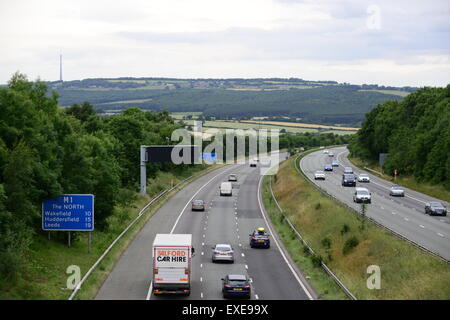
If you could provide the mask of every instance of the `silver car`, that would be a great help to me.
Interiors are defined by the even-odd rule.
[[[234,263],[234,251],[231,245],[227,244],[217,244],[211,249],[213,249],[212,256],[212,262],[221,261],[227,261],[233,263]]]
[[[370,182],[370,178],[367,174],[361,173],[358,177],[358,182]]]
[[[398,185],[393,185],[390,189],[390,191],[389,195],[392,196],[397,196],[404,197],[405,195],[405,193],[404,188]]]
[[[228,180],[229,181],[237,181],[237,175],[235,174],[230,174]]]
[[[192,203],[192,211],[204,211],[205,209],[205,204],[203,200],[193,200]]]

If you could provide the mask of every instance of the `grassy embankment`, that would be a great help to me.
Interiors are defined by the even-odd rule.
[[[332,200],[310,185],[294,168],[295,161],[291,158],[280,165],[280,168],[273,182],[274,193],[285,213],[314,250],[358,299],[450,299],[450,265],[426,253],[357,215],[352,211]],[[308,255],[285,223],[281,224],[280,214],[270,202],[270,192],[265,188],[265,204],[278,231],[285,242],[293,258],[310,279],[311,283],[325,299],[340,299],[343,295],[336,290],[336,285],[321,272],[319,266],[313,267],[312,259],[307,259]],[[378,265],[381,270],[381,289],[367,289],[368,272],[367,267],[371,265]]]
[[[135,218],[139,212],[151,199],[155,195],[193,174],[198,177],[221,166],[219,165],[209,166],[205,171],[203,166],[191,168],[176,176],[172,173],[160,172],[155,179],[148,179],[148,195],[144,196],[132,192],[131,195],[136,198],[128,206],[116,207],[114,213],[109,219],[109,228],[104,231],[93,231],[92,251],[88,254],[87,234],[79,232],[76,240],[72,242],[72,247],[68,249],[66,241],[48,240],[46,236],[36,234],[27,256],[27,262],[18,276],[5,283],[0,284],[0,300],[9,299],[67,299],[73,291],[66,288],[67,277],[66,270],[69,265],[76,265],[80,267],[82,277],[112,242],[129,224]],[[156,201],[116,244],[82,286],[75,299],[92,299],[108,275],[123,252],[152,215],[168,198],[179,190],[178,188]],[[192,180],[179,186],[181,187]],[[55,238],[55,233],[51,234]]]
[[[422,182],[418,182],[414,177],[409,176],[405,176],[399,175],[394,181],[394,177],[389,175],[383,174],[382,175],[371,172],[379,177],[392,182],[403,186],[408,188],[431,196],[440,199],[450,202],[450,191],[441,185],[435,185],[427,183]],[[359,158],[353,157],[348,157],[349,161],[359,168],[367,167],[373,170],[375,170],[381,173],[382,169],[378,164],[370,163],[366,162]]]

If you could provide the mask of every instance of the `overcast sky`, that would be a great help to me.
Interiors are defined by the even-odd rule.
[[[402,0],[356,1],[341,0],[141,0],[78,0],[74,1],[56,0],[0,0],[0,83],[5,83],[16,70],[26,74],[31,80],[39,78],[50,81],[59,79],[59,53],[63,55],[63,80],[72,80],[97,77],[149,77],[210,78],[295,77],[311,80],[332,80],[357,84],[368,83],[399,86],[443,86],[450,83],[450,0]]]

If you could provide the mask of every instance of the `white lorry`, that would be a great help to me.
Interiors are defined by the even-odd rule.
[[[191,266],[191,257],[194,251],[192,244],[192,234],[157,234],[153,243],[153,294],[179,294],[190,295]]]
[[[220,192],[220,196],[232,196],[232,186],[231,182],[222,182],[219,188]]]

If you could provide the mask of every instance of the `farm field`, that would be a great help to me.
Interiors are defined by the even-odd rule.
[[[277,126],[290,127],[312,128],[318,129],[316,128],[327,129],[337,130],[352,131],[356,131],[360,128],[351,127],[347,127],[331,126],[317,124],[299,123],[293,122],[271,121],[261,121],[245,120],[240,121],[246,123],[258,124],[273,125]]]
[[[222,120],[216,120],[214,121],[204,121],[203,127],[203,131],[211,128],[226,129],[259,129],[257,128],[266,129],[277,129],[281,130],[284,129],[290,133],[321,133],[348,134],[352,134],[356,132],[355,130],[338,130],[334,128],[330,128],[318,129],[318,125],[311,125],[315,127],[285,126],[283,122],[279,122],[281,125],[271,124],[263,122],[259,126],[259,122],[236,121]],[[185,124],[193,126],[194,120],[184,120]]]

